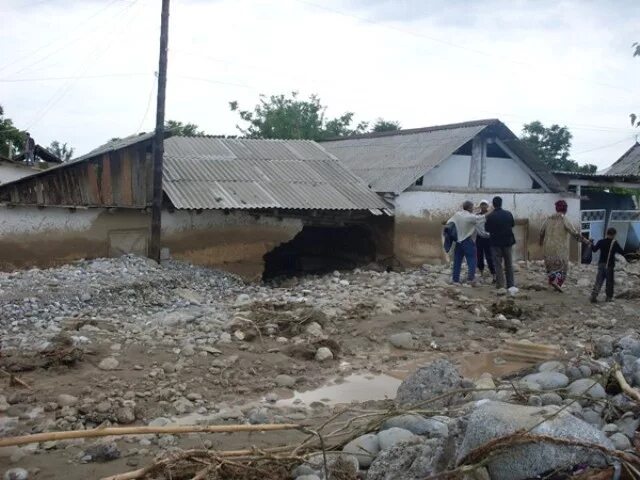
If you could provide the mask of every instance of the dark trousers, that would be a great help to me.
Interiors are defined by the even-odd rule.
[[[598,269],[594,286],[592,292],[592,298],[596,299],[604,283],[606,282],[606,296],[608,299],[612,299],[614,294],[614,267],[612,266],[608,267],[603,263],[598,265]]]
[[[484,271],[485,263],[485,257],[488,268],[492,275],[495,275],[495,269],[493,255],[490,244],[489,238],[485,238],[478,236],[476,240],[477,258],[477,265],[478,269],[481,273]]]
[[[472,282],[475,278],[476,262],[477,259],[475,245],[473,239],[469,237],[461,242],[457,242],[455,246],[452,275],[454,283],[459,283],[460,281],[461,270],[463,259],[465,259],[467,263],[468,277],[467,275],[468,281]]]
[[[500,247],[492,246],[493,257],[495,262],[496,280],[496,284],[497,288],[505,288],[505,279],[506,281],[506,288],[510,288],[514,286],[514,277],[512,253],[512,247]]]

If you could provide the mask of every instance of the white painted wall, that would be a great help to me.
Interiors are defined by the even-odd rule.
[[[503,208],[511,211],[516,219],[540,220],[555,212],[555,202],[560,199],[564,199],[569,205],[568,216],[574,225],[579,225],[580,215],[580,202],[578,198],[570,197],[557,193],[502,193],[498,191],[490,193],[437,192],[421,191],[407,191],[399,195],[395,200],[395,211],[396,217],[409,216],[435,220],[439,220],[452,214],[461,208],[462,203],[466,200],[471,200],[476,204],[483,199],[490,201],[497,195],[503,197]]]
[[[531,190],[534,181],[527,172],[514,159],[506,158],[487,157],[483,174],[483,188],[497,188]],[[467,155],[452,155],[428,172],[424,177],[422,186],[416,188],[441,187],[468,187],[471,157]]]
[[[496,188],[519,189],[527,190],[532,189],[533,181],[531,177],[517,162],[510,158],[503,158],[487,157],[485,165],[485,170],[483,173],[483,188]]]
[[[422,188],[430,186],[441,187],[468,187],[471,157],[464,155],[452,155],[435,167],[424,176]]]
[[[26,166],[22,166],[11,163],[0,162],[0,184],[2,184],[13,181],[38,172],[40,170],[31,168]]]

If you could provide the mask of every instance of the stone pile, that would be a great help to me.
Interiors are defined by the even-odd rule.
[[[524,480],[555,472],[569,475],[576,471],[613,465],[619,460],[605,453],[609,451],[635,451],[634,443],[640,422],[639,405],[617,387],[611,385],[612,371],[619,364],[629,384],[640,386],[640,336],[633,334],[616,339],[604,335],[595,341],[595,358],[578,357],[568,361],[551,361],[540,364],[534,372],[503,382],[486,373],[474,382],[463,378],[451,362],[441,359],[422,367],[406,378],[398,389],[396,400],[397,408],[409,411],[386,419],[377,430],[356,437],[343,446],[340,452],[331,452],[332,463],[340,457],[366,480],[416,480],[454,469],[462,464],[476,464],[482,460],[482,449],[499,439],[505,439],[506,443],[525,433],[533,437],[529,441],[516,443],[496,452],[486,462],[479,464],[475,478],[489,478],[497,480]],[[299,480],[325,479],[324,465],[318,463],[318,458],[315,454],[311,460],[295,469],[292,475]],[[440,410],[443,415],[427,416],[415,412],[422,410]]]

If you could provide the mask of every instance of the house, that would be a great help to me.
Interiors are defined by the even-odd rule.
[[[392,254],[393,222],[389,205],[321,146],[312,141],[235,139],[208,137],[170,137],[165,140],[163,179],[162,247],[174,257],[198,264],[223,268],[251,279],[301,271],[316,271],[328,268],[348,268]],[[145,134],[111,142],[73,161],[0,186],[0,264],[5,268],[50,265],[85,258],[119,255],[125,253],[146,254],[150,227],[150,208],[152,197],[152,134]]]
[[[396,259],[405,267],[444,259],[441,243],[442,224],[468,199],[477,202],[498,195],[504,199],[504,208],[512,211],[516,220],[515,232],[517,240],[515,255],[516,259],[539,259],[542,253],[538,243],[540,229],[546,217],[555,211],[554,202],[564,198],[569,205],[569,218],[577,225],[579,221],[579,200],[576,195],[568,193],[543,163],[498,119],[490,119],[430,127],[361,135],[326,141],[320,145],[336,156],[353,172],[365,180],[370,187],[395,206],[395,226],[394,249]]]
[[[581,198],[581,223],[582,233],[589,238],[599,239],[603,237],[606,229],[610,226],[616,227],[618,234],[617,239],[627,252],[634,252],[640,249],[640,208],[638,197],[640,190],[640,144],[636,143],[608,168],[598,174],[592,174],[572,172],[553,172],[563,187],[576,193]]]
[[[31,165],[24,162],[24,154],[21,154],[11,159],[0,156],[0,184],[6,183],[27,176],[31,175],[44,169],[47,169],[63,162],[57,157],[47,150],[39,145],[36,145],[35,152],[36,163]]]

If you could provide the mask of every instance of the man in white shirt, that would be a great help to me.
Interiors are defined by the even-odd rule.
[[[456,226],[457,238],[454,254],[452,277],[453,283],[459,284],[463,258],[467,260],[468,275],[467,279],[470,284],[474,284],[477,263],[476,248],[474,239],[477,227],[485,222],[485,217],[482,215],[477,215],[473,213],[473,202],[469,201],[465,201],[462,206],[462,210],[457,212],[449,219],[447,223],[453,222]]]

